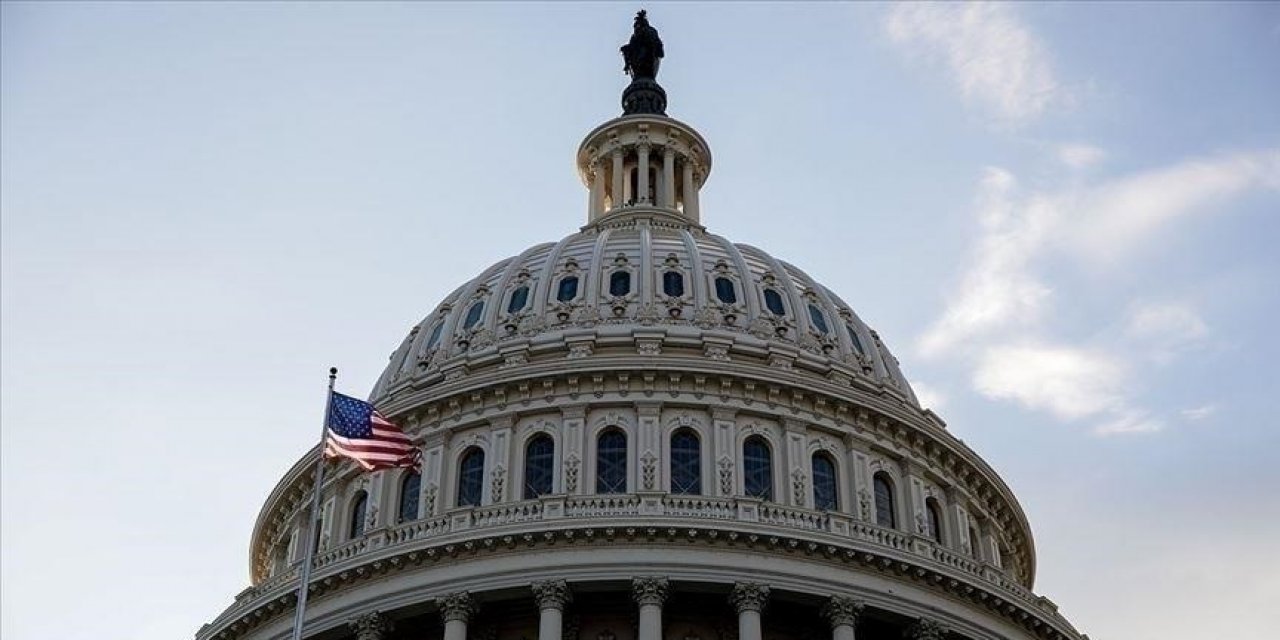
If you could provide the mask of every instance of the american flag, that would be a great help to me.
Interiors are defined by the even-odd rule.
[[[325,451],[326,457],[346,457],[355,461],[368,471],[396,467],[417,467],[420,453],[411,440],[399,427],[388,421],[368,403],[336,392],[331,394]]]

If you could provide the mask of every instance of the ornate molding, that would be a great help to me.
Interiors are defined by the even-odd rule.
[[[469,592],[462,591],[444,595],[438,598],[438,605],[444,622],[459,621],[466,623],[477,612],[478,607],[474,599]]]
[[[731,603],[736,611],[740,614],[746,611],[752,611],[761,612],[767,604],[770,593],[770,588],[764,584],[749,582],[739,582],[734,585],[729,597]]]
[[[357,640],[380,640],[394,628],[392,621],[376,610],[353,618],[347,622],[348,628],[356,634]]]
[[[668,597],[670,589],[668,578],[655,576],[634,577],[632,581],[632,596],[638,605],[653,605],[662,606]]]
[[[904,632],[904,637],[910,640],[945,640],[947,633],[947,629],[935,620],[927,618],[920,618]]]
[[[862,602],[846,596],[832,596],[822,607],[820,611],[821,616],[828,621],[833,628],[840,626],[855,626],[865,606]]]
[[[566,580],[548,580],[531,583],[531,587],[539,609],[554,609],[563,610],[568,603],[572,601],[572,593]]]

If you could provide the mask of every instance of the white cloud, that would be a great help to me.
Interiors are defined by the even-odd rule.
[[[954,81],[966,99],[992,112],[1001,120],[1011,124],[1023,123],[1039,115],[1052,103],[1064,101],[1063,91],[1054,77],[1044,45],[1018,18],[1012,5],[987,3],[900,3],[890,9],[884,23],[884,29],[890,40],[913,53],[920,53],[934,61],[946,64]]]
[[[986,397],[1015,401],[1031,409],[1045,410],[1064,420],[1075,420],[1121,409],[1124,405],[1122,389],[1126,379],[1126,368],[1122,362],[1107,354],[1071,347],[1039,345],[1002,345],[986,349],[978,359],[973,375],[974,388]]]
[[[1022,191],[1014,174],[999,168],[987,168],[979,186],[975,214],[980,231],[974,255],[938,319],[920,337],[916,346],[925,357],[958,356],[970,365],[974,388],[987,397],[1015,402],[1034,410],[1045,411],[1062,420],[1103,420],[1093,431],[1100,435],[1159,431],[1164,424],[1138,405],[1129,374],[1146,354],[1157,366],[1204,339],[1210,329],[1189,303],[1139,301],[1131,303],[1123,321],[1122,335],[1109,335],[1106,329],[1116,320],[1103,317],[1071,329],[1085,338],[1072,342],[1049,340],[1057,284],[1050,268],[1083,270],[1115,267],[1115,260],[1098,259],[1132,256],[1132,249],[1160,242],[1157,233],[1176,220],[1222,208],[1211,206],[1248,190],[1280,189],[1280,149],[1192,160],[1099,183],[1081,185],[1057,191]]]
[[[1073,169],[1084,169],[1095,165],[1106,159],[1106,152],[1101,148],[1085,144],[1065,144],[1059,146],[1057,150],[1057,156],[1060,162]]]
[[[1207,404],[1200,406],[1181,410],[1179,414],[1184,420],[1193,422],[1203,420],[1213,415],[1218,410],[1215,404]]]
[[[921,407],[937,411],[943,410],[947,403],[947,396],[939,389],[927,383],[916,381],[911,381],[910,385]]]

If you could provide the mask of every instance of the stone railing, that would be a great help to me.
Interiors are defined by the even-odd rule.
[[[318,577],[361,563],[361,555],[376,559],[437,541],[451,542],[506,529],[518,532],[533,522],[559,529],[576,523],[633,526],[647,522],[660,523],[665,527],[693,524],[700,519],[713,528],[736,522],[747,532],[766,530],[818,536],[834,542],[847,541],[865,547],[867,551],[945,570],[952,575],[962,574],[998,590],[1007,601],[1020,601],[1056,617],[1056,607],[1008,577],[1003,571],[965,556],[927,539],[855,519],[849,515],[781,505],[750,498],[720,498],[706,496],[653,493],[573,496],[553,495],[534,500],[455,509],[443,515],[372,530],[360,538],[318,552],[314,566]],[[242,592],[220,619],[247,611],[259,603],[295,589],[300,563],[295,562],[289,568]]]

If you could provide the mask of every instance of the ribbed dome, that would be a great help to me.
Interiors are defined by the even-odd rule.
[[[626,350],[628,341],[642,354],[661,358],[664,353],[693,349],[712,359],[741,359],[730,353],[741,350],[766,356],[759,359],[765,366],[790,366],[788,356],[815,370],[826,369],[896,389],[916,407],[915,397],[891,354],[844,300],[797,268],[752,246],[732,243],[695,225],[675,223],[637,214],[604,221],[554,243],[539,244],[514,257],[498,262],[447,296],[431,314],[414,327],[394,354],[371,395],[378,401],[404,384],[430,382],[463,362],[481,366],[488,361],[507,366],[551,358],[588,357],[605,345]],[[775,356],[781,354],[788,363],[781,365]],[[593,345],[574,351],[573,345]]]

